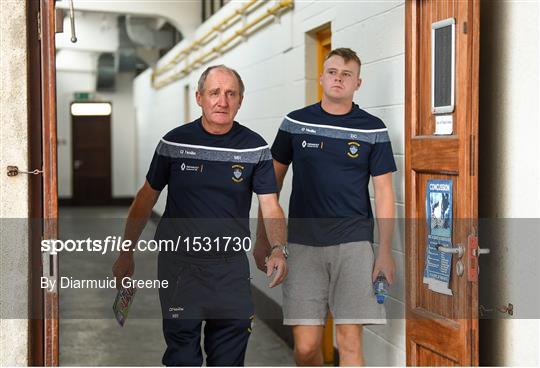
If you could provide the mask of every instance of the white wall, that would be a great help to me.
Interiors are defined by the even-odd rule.
[[[490,254],[480,258],[480,303],[489,308],[506,305],[511,302],[516,310],[514,316],[507,319],[500,313],[491,314],[480,324],[480,344],[481,364],[515,366],[536,366],[540,364],[539,313],[540,294],[537,287],[540,281],[538,240],[540,236],[540,152],[539,145],[540,133],[538,108],[539,104],[539,75],[538,70],[539,34],[539,2],[515,2],[498,0],[482,4],[481,13],[480,118],[479,212],[488,227],[484,230],[480,229],[480,246],[492,249]]]
[[[100,92],[99,95],[102,99],[111,101],[113,108],[112,115],[111,136],[113,144],[112,149],[112,191],[113,197],[130,197],[134,195],[136,190],[135,185],[135,138],[136,134],[135,113],[133,102],[133,87],[134,73],[127,72],[116,74],[116,91],[113,93]]]
[[[7,177],[6,172],[7,165],[14,165],[23,170],[29,169],[28,142],[28,134],[29,118],[28,114],[29,92],[28,88],[27,19],[27,1],[10,1],[9,5],[2,2],[0,16],[0,103],[0,166],[2,170],[0,177],[0,220],[0,245],[0,366],[26,366],[30,363],[28,359],[29,319],[25,319],[29,306],[28,302],[30,274],[28,262],[29,256],[28,222],[24,220],[29,217],[29,180],[36,180],[26,175],[19,175],[15,177]]]
[[[280,17],[279,21],[250,36],[238,46],[210,63],[223,63],[238,70],[246,85],[246,93],[243,105],[237,117],[238,121],[263,135],[268,142],[272,142],[284,115],[292,110],[304,106],[310,97],[306,91],[317,89],[306,66],[306,58],[312,62],[315,57],[309,54],[310,49],[306,44],[306,34],[330,21],[332,29],[332,47],[351,47],[358,52],[363,62],[362,73],[363,85],[354,100],[363,108],[381,117],[389,127],[399,171],[395,176],[398,206],[398,214],[403,218],[404,198],[403,192],[404,114],[404,1],[366,1],[358,2],[296,1],[294,10],[289,11]],[[182,79],[159,90],[153,90],[150,85],[150,70],[137,77],[135,85],[135,103],[137,111],[138,182],[142,184],[154,150],[160,138],[169,130],[183,123],[183,101],[184,85],[189,84],[194,92],[197,79],[207,64]],[[386,326],[369,328],[365,337],[366,363],[372,365],[405,365],[404,340],[404,320],[394,319]],[[394,244],[394,255],[398,264],[397,280],[404,280],[403,268],[404,254],[403,241],[403,229],[399,227]],[[395,314],[403,313],[403,281],[394,284],[388,307]],[[265,276],[259,272],[253,272],[253,282],[281,305],[281,289],[267,290]],[[238,3],[229,4],[197,30],[196,36],[200,36],[211,26],[238,7]],[[281,198],[281,204],[287,212],[291,181],[290,174],[286,180]],[[191,40],[187,39],[175,47],[161,61],[172,59],[174,52],[187,46]],[[190,105],[193,119],[201,114],[194,102]],[[165,194],[163,192],[157,210],[163,211]],[[257,202],[254,198],[251,216],[256,218]]]

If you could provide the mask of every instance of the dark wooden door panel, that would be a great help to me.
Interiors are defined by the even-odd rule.
[[[77,205],[103,205],[110,204],[112,196],[111,183],[111,135],[110,131],[111,127],[110,116],[72,116],[73,158],[73,202]]]

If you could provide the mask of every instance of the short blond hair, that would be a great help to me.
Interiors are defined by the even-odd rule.
[[[343,58],[346,64],[350,61],[352,61],[358,64],[359,68],[359,72],[360,74],[361,63],[360,59],[355,51],[349,48],[336,48],[329,52],[325,59],[325,62],[330,58],[333,56],[339,56]]]

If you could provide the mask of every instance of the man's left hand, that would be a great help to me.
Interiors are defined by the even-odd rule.
[[[283,282],[286,277],[288,273],[288,269],[286,260],[284,256],[281,252],[275,251],[271,253],[271,254],[267,260],[266,265],[267,269],[266,273],[269,278],[275,270],[275,275],[273,279],[269,285],[270,289],[278,285]]]
[[[269,250],[266,244],[263,244],[263,242],[259,240],[257,240],[253,253],[254,258],[258,269],[266,273],[267,270],[266,263],[268,252]]]
[[[389,284],[393,283],[395,271],[395,263],[391,251],[383,251],[379,250],[379,253],[375,262],[375,263],[372,275],[372,282],[374,282],[380,271],[384,274]]]

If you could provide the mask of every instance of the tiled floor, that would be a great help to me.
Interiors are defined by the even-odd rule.
[[[60,365],[125,366],[161,365],[161,357],[165,348],[161,327],[159,302],[156,289],[139,289],[126,324],[122,329],[117,325],[112,314],[112,305],[116,292],[111,289],[84,289],[62,288],[58,291],[60,295]],[[121,235],[127,211],[125,207],[95,208],[83,208],[65,207],[60,210],[59,232],[61,239],[105,239],[107,235]],[[249,343],[245,364],[249,366],[290,366],[294,365],[291,349],[262,322],[255,319],[253,333]],[[115,257],[113,253],[102,254],[83,252],[64,252],[59,255],[60,276],[76,279],[103,279],[111,275],[111,267]],[[136,254],[136,270],[135,277],[146,279],[156,278],[157,253],[147,252]],[[155,224],[150,220],[141,238],[151,239],[155,230]]]

